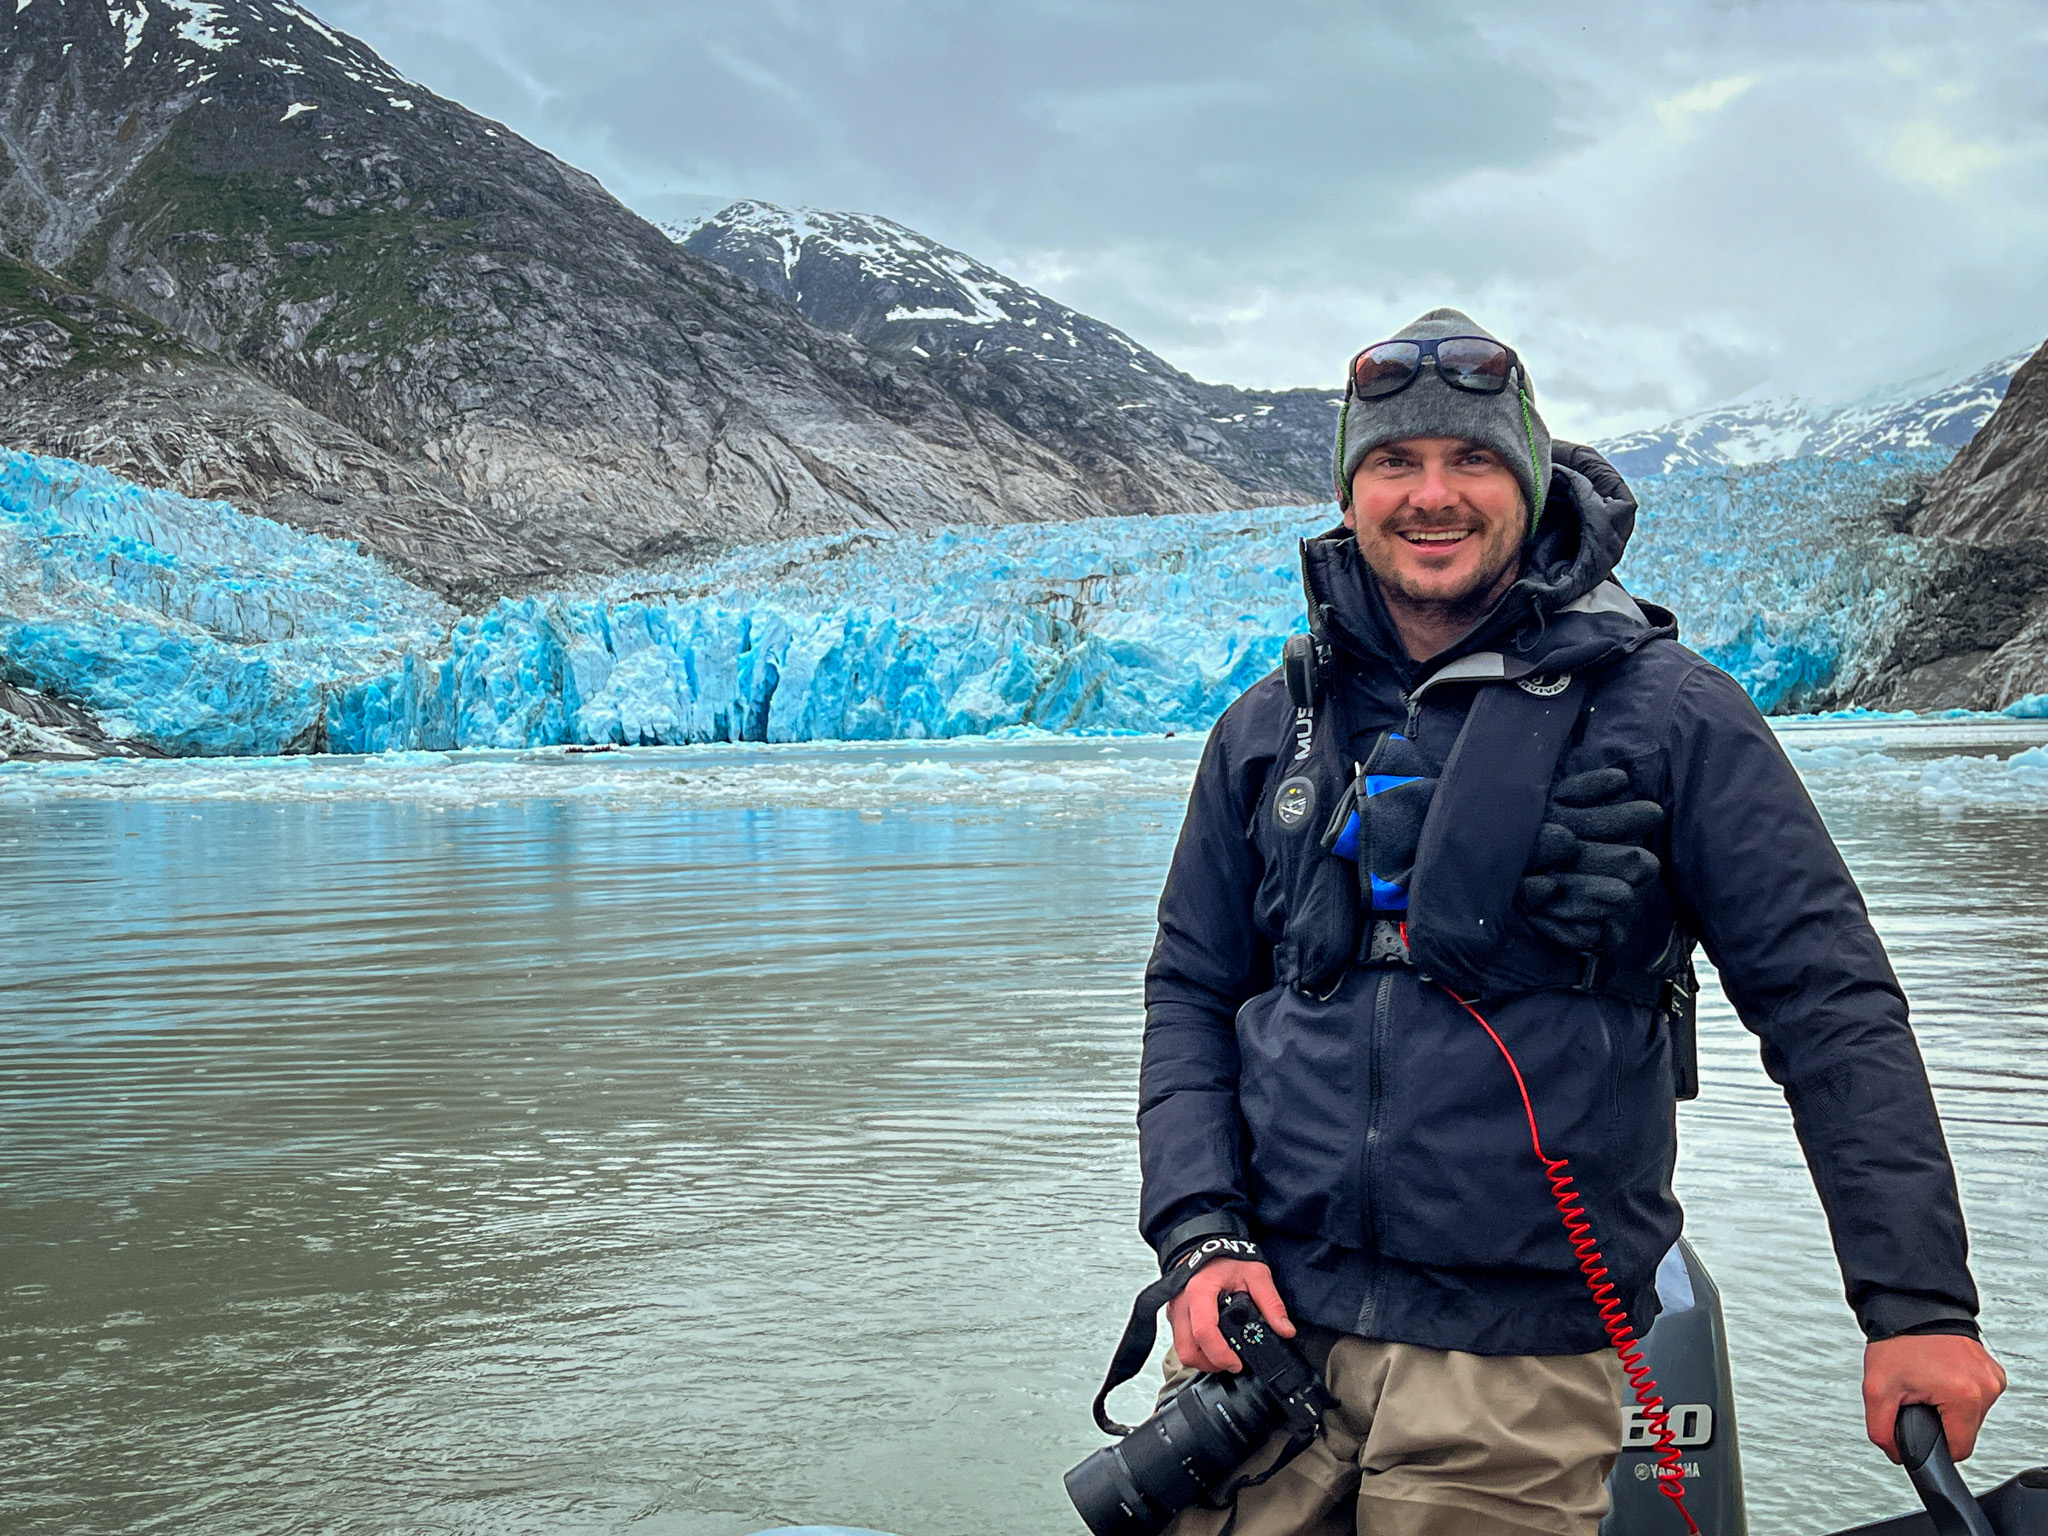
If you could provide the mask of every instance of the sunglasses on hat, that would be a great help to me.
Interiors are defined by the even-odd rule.
[[[1458,336],[1418,342],[1403,340],[1384,341],[1363,349],[1350,361],[1348,392],[1360,399],[1384,398],[1407,388],[1419,374],[1424,358],[1433,358],[1439,376],[1446,385],[1469,392],[1485,394],[1501,393],[1506,387],[1511,373],[1521,371],[1517,353],[1500,342],[1481,336]]]

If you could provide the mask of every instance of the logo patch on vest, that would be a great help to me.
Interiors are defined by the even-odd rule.
[[[1566,672],[1549,677],[1535,676],[1516,679],[1516,686],[1531,695],[1544,698],[1555,697],[1563,693],[1571,684],[1572,674]]]
[[[1283,827],[1291,830],[1299,826],[1313,814],[1316,801],[1316,789],[1312,780],[1305,776],[1296,776],[1283,782],[1276,793],[1274,804],[1274,815]]]

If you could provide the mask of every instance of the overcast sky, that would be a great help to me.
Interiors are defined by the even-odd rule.
[[[1895,0],[1557,4],[1318,0],[421,0],[313,0],[315,11],[376,47],[396,68],[594,173],[625,203],[657,221],[708,212],[738,197],[881,214],[927,233],[1114,325],[1200,377],[1252,386],[1336,385],[1349,353],[1436,303],[1456,303],[1524,351],[1553,428],[1571,438],[1653,423],[1757,389],[1799,392],[1829,403],[1932,372],[1968,370],[2048,337],[2048,4]]]

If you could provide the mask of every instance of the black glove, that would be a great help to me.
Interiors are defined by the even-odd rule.
[[[1380,882],[1406,890],[1411,882],[1422,827],[1437,788],[1438,778],[1413,741],[1391,731],[1380,740],[1364,766],[1361,793],[1362,824],[1360,841],[1363,867]],[[1374,790],[1374,784],[1389,779],[1408,779]]]
[[[1614,766],[1569,776],[1555,787],[1528,869],[1520,883],[1520,904],[1529,924],[1547,939],[1575,953],[1617,948],[1625,935],[1629,918],[1661,871],[1660,860],[1643,844],[1663,819],[1663,809],[1653,801],[1635,797],[1628,771]]]

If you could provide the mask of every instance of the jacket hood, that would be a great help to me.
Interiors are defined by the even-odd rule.
[[[1610,582],[1634,529],[1637,501],[1621,475],[1595,449],[1559,441],[1554,445],[1552,473],[1545,513],[1535,539],[1524,544],[1522,574],[1495,606],[1466,636],[1428,664],[1431,670],[1476,651],[1505,647],[1532,661],[1560,646],[1578,651],[1568,636],[1553,633],[1552,619],[1575,605],[1599,608],[1603,633],[1619,629],[1610,616],[1626,619],[1631,608],[1644,637],[1674,631],[1669,611],[1633,602],[1614,584],[1611,595],[1597,591]],[[1362,661],[1395,663],[1405,674],[1421,667],[1409,657],[1383,601],[1378,582],[1364,562],[1352,532],[1341,524],[1302,544],[1304,586],[1311,608],[1337,649]]]
[[[1523,574],[1510,592],[1525,592],[1535,607],[1553,612],[1588,594],[1613,575],[1633,532],[1638,502],[1622,477],[1598,452],[1586,446],[1555,442],[1548,510],[1535,539],[1524,549]]]

